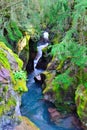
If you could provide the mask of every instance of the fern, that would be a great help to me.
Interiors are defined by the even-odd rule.
[[[16,42],[14,41],[18,42],[18,41],[22,36],[22,34],[17,25],[14,21],[9,21],[11,22],[7,24],[6,29],[8,33],[7,32],[8,37],[11,41]]]
[[[53,86],[54,86],[53,90],[56,91],[61,88],[64,89],[66,89],[72,84],[73,80],[74,79],[69,76],[70,71],[68,69],[67,71],[59,75],[57,75],[53,81]]]
[[[21,71],[14,72],[14,76],[15,80],[22,79],[26,80],[27,78],[26,77],[26,73],[25,72],[21,70]]]
[[[11,49],[12,49],[12,47],[8,42],[6,38],[4,36],[0,35],[0,41],[4,43],[5,44],[7,44],[5,45]]]
[[[9,39],[13,41],[15,41],[15,38],[10,27],[10,25],[7,25],[6,29],[8,33],[9,34],[7,34]]]
[[[12,30],[16,40],[18,41],[22,36],[22,34],[17,25],[14,21],[11,21],[10,24],[10,26]]]
[[[57,56],[60,61],[63,61],[67,59],[68,58],[72,59],[71,60],[71,63],[76,65],[80,67],[84,67],[86,65],[87,59],[87,55],[86,54],[87,50],[86,46],[83,46],[79,44],[72,41],[71,42],[65,43],[63,42],[59,44],[54,45],[52,49],[52,54],[53,56]]]
[[[75,42],[71,41],[67,43],[62,42],[59,44],[54,45],[52,49],[52,55],[57,57],[60,62],[62,61],[66,61],[68,58],[70,62],[70,66],[73,67],[74,65],[74,69],[78,67],[80,71],[79,76],[79,83],[83,84],[85,81],[83,79],[82,71],[87,64],[87,50],[86,46],[84,46]],[[61,73],[60,75],[57,75],[53,81],[53,87],[54,85],[53,89],[56,91],[58,91],[58,90],[61,86],[64,90],[65,89],[71,85],[73,83],[71,82],[75,80],[73,79],[72,81],[72,77],[69,76],[69,73],[72,71],[68,69],[68,71],[66,68],[66,71]]]

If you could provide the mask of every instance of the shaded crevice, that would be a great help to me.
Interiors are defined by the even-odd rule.
[[[27,74],[28,73],[32,73],[30,72],[34,71],[34,60],[36,56],[37,52],[36,46],[37,47],[36,43],[31,39],[30,38],[29,45],[29,58],[28,63],[26,67]]]

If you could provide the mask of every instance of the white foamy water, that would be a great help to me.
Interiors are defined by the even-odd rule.
[[[42,49],[48,46],[48,43],[46,43],[46,44],[38,46],[37,49],[37,55],[34,61],[34,70],[39,60],[42,56]]]

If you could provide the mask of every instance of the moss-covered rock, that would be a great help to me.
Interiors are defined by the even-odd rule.
[[[44,94],[50,90],[53,89],[52,80],[54,79],[55,75],[55,70],[54,73],[45,71],[43,74],[45,75],[46,79],[45,80],[45,84],[43,84],[43,88],[44,88],[43,92]]]
[[[11,124],[15,125],[13,124],[17,123],[16,120],[17,119],[19,120],[17,116],[21,115],[20,114],[20,109],[21,93],[22,93],[26,91],[27,91],[26,82],[26,73],[23,72],[25,71],[22,71],[23,62],[19,58],[16,54],[11,51],[13,50],[11,50],[7,47],[6,46],[3,42],[0,42],[0,128],[4,129],[3,128],[3,125],[5,125],[7,125],[8,128],[7,122],[4,122],[4,124],[3,123],[3,119],[6,115],[7,118],[9,118],[10,116],[10,121],[14,122]],[[17,73],[16,78],[14,74],[14,73]],[[8,120],[9,120],[9,119],[6,119]]]
[[[27,32],[26,32],[24,37],[21,39],[19,41],[17,45],[18,53],[19,57],[22,59],[23,63],[23,68],[26,68],[27,62],[28,64],[29,56],[29,42],[30,36],[31,35],[27,34]]]
[[[60,32],[56,32],[56,35],[53,37],[52,42],[54,44],[58,44],[60,42],[62,35]]]
[[[9,70],[12,69],[13,70],[13,69],[18,69],[18,70],[21,69],[23,65],[23,63],[15,53],[12,52],[12,50],[7,47],[3,42],[0,42],[0,54],[1,56],[0,57],[2,58],[0,59],[0,64],[2,64],[3,67],[5,67],[5,68],[9,69]],[[2,63],[2,59],[4,63]],[[12,65],[11,65],[11,61],[12,61]],[[12,68],[14,66],[14,68]],[[12,65],[14,65],[12,66]],[[3,53],[3,54],[2,54]],[[9,64],[10,64],[10,65]],[[10,68],[11,67],[11,68]]]
[[[18,80],[17,80],[15,85],[14,86],[14,90],[20,93],[28,91],[27,87],[26,86],[26,81],[24,79],[20,79]]]
[[[52,103],[53,101],[58,110],[62,111],[63,112],[67,112],[69,113],[75,110],[74,100],[75,88],[76,85],[73,84],[72,86],[65,86],[65,87],[63,86],[59,88],[58,89],[58,85],[53,83],[54,80],[56,76],[56,75],[60,74],[58,75],[62,74],[60,73],[64,71],[64,61],[63,61],[59,63],[58,59],[54,57],[50,63],[48,64],[47,69],[45,72],[42,73],[46,76],[44,77],[46,77],[43,85],[42,84],[43,90],[43,94],[44,92],[45,97],[48,97],[48,100],[52,101]]]
[[[75,95],[75,102],[76,102],[78,117],[79,115],[80,119],[85,127],[84,129],[86,130],[87,128],[87,90],[83,85],[79,85],[77,88]]]

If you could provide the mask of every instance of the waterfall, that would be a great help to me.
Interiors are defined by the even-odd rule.
[[[39,60],[42,56],[42,49],[48,46],[48,43],[46,43],[46,44],[38,46],[37,47],[37,55],[34,61],[34,70]]]

